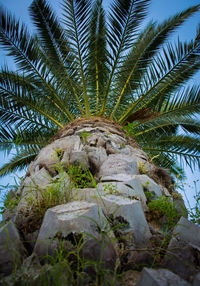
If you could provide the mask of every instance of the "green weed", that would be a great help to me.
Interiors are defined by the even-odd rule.
[[[81,165],[78,166],[74,165],[70,165],[68,169],[67,168],[67,172],[71,180],[73,187],[78,188],[86,188],[90,186],[91,186],[91,174],[89,170],[89,169],[81,167],[83,166]]]
[[[119,192],[116,188],[112,183],[109,183],[102,186],[104,187],[103,190],[106,194],[119,194]]]
[[[86,132],[81,132],[80,135],[81,140],[82,139],[85,144],[86,142],[87,137],[91,136],[91,134],[85,131]]]
[[[145,164],[146,163],[139,162],[139,163],[138,167],[140,174],[148,174],[149,172]]]
[[[164,222],[164,227],[171,229],[175,226],[178,220],[181,216],[183,214],[178,213],[177,210],[176,206],[173,204],[174,203],[168,200],[170,199],[164,196],[161,196],[160,198],[154,199],[148,203],[149,210],[154,219],[158,219],[162,217],[167,219]]]

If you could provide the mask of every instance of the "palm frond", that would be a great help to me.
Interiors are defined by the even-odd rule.
[[[107,66],[108,61],[107,48],[106,46],[107,44],[106,34],[107,32],[105,24],[105,13],[102,7],[102,2],[103,1],[99,0],[95,3],[91,19],[90,29],[90,33],[88,41],[89,54],[88,59],[88,64],[87,68],[88,72],[87,79],[88,77],[88,85],[90,89],[89,91],[91,95],[90,97],[91,107],[92,109],[94,105],[95,112],[97,115],[99,111],[99,107],[102,103],[102,97],[105,83],[107,79],[109,70]],[[93,105],[92,103],[93,100]]]
[[[196,166],[200,167],[200,140],[199,138],[195,138],[185,135],[181,135],[173,136],[175,135],[171,136],[163,136],[158,140],[154,140],[152,139],[149,147],[144,147],[144,151],[145,150],[152,153],[156,152],[157,153],[164,153],[169,154],[177,161],[179,157],[180,160],[184,160],[187,165],[193,170],[195,166]]]
[[[29,76],[28,77],[20,76],[17,74],[12,72],[10,73],[4,70],[0,74],[0,90],[1,102],[0,106],[1,110],[1,120],[5,119],[9,120],[9,124],[20,124],[19,121],[21,118],[21,122],[28,124],[34,121],[38,126],[38,124],[42,125],[46,124],[46,118],[51,121],[58,126],[61,127],[63,126],[56,118],[53,114],[51,116],[52,108],[48,111],[44,105],[44,97],[41,102],[40,98],[43,93],[42,91],[38,97],[38,86],[35,87],[31,84]]]
[[[109,93],[113,78],[119,67],[121,63],[124,51],[130,47],[132,42],[134,38],[136,38],[138,28],[146,14],[146,11],[150,0],[125,0],[127,1],[119,0],[115,0],[111,6],[111,10],[108,17],[109,21],[108,38],[108,45],[111,50],[110,57],[110,73],[104,93],[104,97],[101,110],[101,114],[104,114],[105,109]]]
[[[133,111],[150,106],[154,106],[153,111],[159,110],[165,100],[169,99],[173,92],[175,92],[181,87],[199,70],[200,66],[199,51],[200,53],[200,33],[199,29],[195,40],[188,43],[182,43],[178,42],[178,45],[174,47],[169,43],[166,50],[165,47],[162,52],[157,56],[151,64],[145,76],[141,82],[141,90],[137,94],[138,99],[131,105],[125,113],[120,119],[119,122],[123,122]]]
[[[69,39],[72,48],[71,50],[75,59],[76,64],[82,84],[84,102],[85,108],[85,113],[87,117],[90,113],[90,109],[88,96],[87,92],[86,79],[85,70],[86,60],[88,56],[88,46],[89,28],[88,30],[90,15],[91,17],[91,0],[63,0],[63,6],[64,14],[63,14],[66,34]]]
[[[26,150],[24,150],[20,153],[18,153],[12,157],[12,159],[7,163],[3,165],[0,169],[0,177],[2,177],[8,174],[16,171],[20,171],[25,169],[35,158],[38,153],[38,150],[33,148],[29,148]]]
[[[8,52],[8,55],[13,57],[17,66],[19,67],[19,69],[28,74],[31,78],[36,78],[43,84],[43,88],[48,90],[49,97],[54,105],[57,105],[61,112],[65,112],[66,115],[71,121],[73,117],[65,106],[63,106],[62,102],[57,94],[56,90],[54,88],[51,84],[50,76],[49,71],[44,61],[41,61],[40,54],[40,50],[37,38],[35,37],[31,37],[24,25],[20,25],[19,21],[16,21],[15,18],[8,13],[5,13],[2,9],[0,12],[0,42],[5,48]]]
[[[83,110],[79,98],[78,92],[76,87],[77,83],[72,80],[73,78],[77,78],[76,69],[73,68],[74,59],[70,51],[70,44],[67,40],[64,31],[50,7],[44,0],[34,0],[30,8],[30,13],[33,20],[37,28],[39,39],[42,46],[43,53],[41,55],[51,71],[56,77],[57,81],[59,80],[63,87],[69,89],[76,99],[79,108],[83,113]]]
[[[162,24],[158,25],[154,23],[150,23],[138,37],[131,50],[124,60],[116,79],[116,94],[118,94],[118,98],[115,106],[112,112],[111,116],[115,113],[123,96],[125,101],[132,97],[132,95],[139,85],[144,74],[154,56],[161,46],[174,30],[179,26],[186,20],[196,12],[197,12],[200,6],[198,5],[187,9],[183,13],[179,13],[173,17],[170,18]],[[115,99],[113,99],[113,100],[115,104]]]

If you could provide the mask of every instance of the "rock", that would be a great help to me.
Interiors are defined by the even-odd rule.
[[[139,179],[142,184],[143,188],[149,191],[153,194],[156,196],[154,197],[158,197],[162,196],[162,192],[161,187],[157,184],[150,178],[146,175],[136,175],[138,176],[134,176]]]
[[[72,285],[73,280],[74,281],[72,273],[69,268],[70,267],[67,267],[65,262],[59,262],[52,266],[47,264],[46,264],[42,267],[39,275],[32,281],[25,285],[35,286],[35,285],[39,286],[50,285],[57,285],[61,286]]]
[[[129,188],[133,189],[133,191],[131,191],[131,196],[129,194],[129,197],[133,196],[131,197],[141,200],[142,204],[146,211],[146,202],[147,200],[143,190],[142,184],[141,183],[137,176],[133,175],[121,174],[117,174],[115,175],[109,176],[105,176],[101,178],[101,181],[104,182],[108,182],[113,184],[113,182],[120,182],[115,184],[114,185],[119,193],[125,195],[126,197],[126,193],[129,192],[127,188],[123,186],[124,185],[128,187]],[[125,190],[121,192],[120,191],[120,190]]]
[[[141,149],[132,147],[133,146],[130,146],[133,154],[138,158],[144,160],[145,162],[148,161],[148,157],[146,153]]]
[[[98,202],[100,201],[102,196],[105,195],[103,192],[99,191],[95,188],[84,188],[82,189],[73,189],[72,192],[72,197],[75,199],[73,200],[84,201],[96,203],[100,203]]]
[[[92,146],[96,146],[98,141],[99,136],[97,135],[99,134],[91,134],[91,135],[86,137],[86,141],[87,145]]]
[[[148,267],[149,266],[150,268],[154,261],[154,258],[151,252],[147,250],[139,250],[135,249],[137,250],[131,250],[127,257],[126,256],[127,262],[123,268],[123,270],[130,270],[132,269],[140,271],[142,270],[144,266]]]
[[[31,177],[26,177],[26,178],[23,183],[23,196],[27,193],[28,193],[34,190],[43,189],[52,182],[52,178],[45,168],[42,168],[30,176]]]
[[[200,284],[200,271],[194,278],[192,286],[199,286]]]
[[[143,190],[139,181],[132,182],[134,181],[134,179],[129,181],[132,186],[136,185],[134,189],[131,187],[125,184],[127,182],[114,182],[110,181],[110,182],[101,183],[97,184],[97,188],[101,195],[102,194],[110,194],[119,195],[133,199],[135,199],[140,200],[145,211],[147,210],[146,202],[146,198],[144,194]],[[114,177],[112,176],[108,176],[112,178]]]
[[[82,134],[93,133],[98,131],[100,129],[92,127],[88,126],[88,127],[81,128],[76,131],[75,134],[80,136],[81,138]],[[90,136],[86,136],[86,138],[88,137]]]
[[[12,222],[9,222],[0,228],[0,274],[4,275],[8,275],[11,274],[14,269],[20,265],[21,261],[25,254],[25,249],[20,239],[20,237],[18,231],[15,226]]]
[[[119,173],[120,174],[117,174],[109,176],[106,175],[101,177],[101,182],[110,182],[108,181],[117,182],[123,182],[130,181],[133,177],[132,175],[128,175],[124,173],[123,174]]]
[[[98,172],[100,167],[102,164],[107,158],[106,150],[102,147],[97,147],[99,148],[93,147],[88,150],[88,154],[89,164],[92,171],[93,169],[93,173],[94,173]]]
[[[74,129],[68,129],[64,131],[63,130],[61,138],[75,134],[74,133]]]
[[[89,276],[94,276],[96,273],[95,269],[99,269],[95,267],[94,268],[94,264],[98,264],[101,270],[108,271],[114,271],[116,264],[117,255],[114,247],[113,244],[108,236],[104,233],[98,235],[95,239],[91,238],[86,241],[82,248],[80,253],[81,257],[87,260],[90,265],[89,261],[92,261],[91,265],[85,269],[83,269],[91,275]]]
[[[107,133],[108,139],[109,141],[120,145],[127,144],[127,140],[121,136],[120,135],[122,134],[118,133],[120,134],[115,133],[115,134],[110,132],[112,132],[110,129],[108,135]]]
[[[80,137],[78,136],[73,135],[73,136],[66,137],[55,140],[54,142],[48,145],[42,149],[36,159],[31,166],[31,170],[30,168],[29,171],[31,174],[35,172],[36,171],[38,167],[44,167],[49,171],[51,175],[56,175],[56,174],[55,170],[59,167],[58,166],[59,161],[62,161],[62,157],[63,155],[66,159],[68,156],[67,154],[71,154],[72,151],[81,151],[82,149],[82,145],[80,139]]]
[[[149,239],[151,238],[151,234],[140,202],[136,200],[132,200],[119,196],[111,195],[107,195],[102,197],[102,207],[104,211],[107,215],[111,217],[115,226],[118,225],[117,231],[121,233],[123,236],[128,234],[129,238],[138,246],[147,246],[150,244]]]
[[[173,199],[167,188],[163,187],[162,188],[162,194],[165,196],[170,198],[171,196],[172,200],[170,201],[173,201]]]
[[[27,207],[27,199],[31,197],[40,197],[47,187],[51,187],[52,186],[57,189],[59,183],[60,188],[68,188],[70,183],[70,181],[69,177],[66,173],[62,172],[60,173],[56,176],[52,178],[46,170],[47,169],[43,168],[42,169],[32,175],[24,180],[22,190],[20,203],[18,205],[18,211],[23,207]]]
[[[183,217],[182,216],[173,231],[173,236],[169,244],[167,253],[165,257],[165,267],[166,267],[179,275],[185,279],[189,279],[193,276],[200,271],[200,227],[194,224]]]
[[[39,234],[39,230],[37,230],[31,233],[25,233],[24,235],[24,239],[31,249],[33,249],[37,240],[38,234]]]
[[[41,265],[38,257],[34,252],[32,255],[26,258],[23,262],[22,268],[23,270],[23,274],[24,278],[26,277],[31,278],[33,279],[39,275],[41,269]]]
[[[107,143],[106,141],[106,152],[108,155],[113,154],[119,154],[120,152],[120,145],[118,145],[113,142],[108,141]]]
[[[88,157],[85,151],[74,151],[70,153],[69,165],[75,165],[80,166],[80,165],[85,168],[89,168],[89,164]]]
[[[104,148],[106,144],[106,140],[103,136],[99,136],[98,139],[96,146],[97,147],[103,147]]]
[[[142,272],[139,280],[137,284],[135,285],[140,286],[189,286],[192,285],[182,279],[178,276],[170,271],[166,269],[154,269],[144,268]]]
[[[129,156],[121,154],[112,154],[108,156],[107,160],[104,161],[100,168],[98,176],[99,176],[100,179],[103,176],[109,176],[117,174],[122,173],[130,175],[138,174],[138,170],[137,166],[136,157],[134,156]]]
[[[188,216],[188,212],[183,199],[182,197],[179,193],[174,191],[173,194],[173,200],[175,207],[176,205],[177,212],[187,219]]]
[[[84,233],[90,235],[97,236],[100,230],[97,228],[103,229],[108,226],[107,220],[104,216],[100,207],[93,203],[86,202],[82,201],[75,201],[70,203],[58,206],[48,209],[44,217],[43,221],[34,250],[34,252],[40,256],[45,256],[48,252],[51,256],[55,254],[55,250],[58,249],[58,243],[60,239],[66,241],[67,245],[72,242],[73,245],[73,237],[80,238]]]

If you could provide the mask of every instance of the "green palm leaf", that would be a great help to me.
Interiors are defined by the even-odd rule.
[[[197,29],[196,37],[190,42],[175,42],[170,41],[171,34],[196,12],[200,10],[200,5],[193,6],[159,24],[151,22],[144,28],[143,21],[146,15],[150,0],[114,0],[106,15],[101,0],[62,0],[63,15],[61,21],[55,14],[46,0],[33,0],[29,10],[33,23],[36,28],[36,33],[31,35],[26,27],[2,9],[0,13],[0,44],[16,64],[17,72],[10,71],[7,67],[0,70],[0,147],[5,153],[15,149],[15,155],[10,162],[2,167],[0,176],[25,167],[58,130],[76,118],[94,116],[104,116],[124,125],[128,124],[127,128],[141,146],[158,165],[168,168],[175,174],[182,172],[179,166],[179,158],[183,158],[190,167],[200,166],[200,144],[199,140],[200,128],[199,116],[200,108],[200,88],[198,84],[188,86],[188,82],[200,69],[200,28]]]

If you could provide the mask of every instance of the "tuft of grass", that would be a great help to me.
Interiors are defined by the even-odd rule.
[[[169,198],[168,198],[164,196],[159,197],[159,198],[151,200],[148,204],[149,210],[154,219],[160,219],[161,217],[166,218],[166,221],[164,221],[164,226],[170,229],[172,229],[176,224],[179,219],[182,215],[183,214],[178,213],[177,209],[173,202],[169,201]]]
[[[82,165],[77,166],[75,165],[70,165],[68,169],[67,168],[67,172],[71,180],[71,184],[76,188],[86,188],[90,186],[91,186],[91,173],[88,168],[83,168]]]

